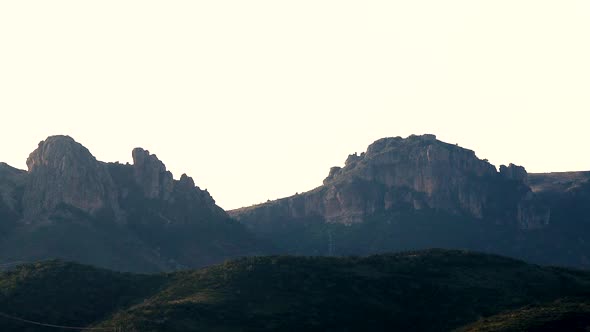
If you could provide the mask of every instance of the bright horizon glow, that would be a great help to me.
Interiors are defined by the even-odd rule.
[[[186,172],[226,210],[304,192],[320,185],[332,165],[342,165],[348,154],[364,151],[369,144],[382,137],[432,133],[441,140],[470,149],[497,166],[512,162],[526,167],[529,172],[590,170],[590,156],[587,152],[590,103],[590,1],[499,0],[427,1],[237,1],[48,1],[0,1],[0,161],[24,169],[27,156],[47,135],[68,134],[103,161],[131,162],[131,149],[140,146],[159,156],[176,178]]]

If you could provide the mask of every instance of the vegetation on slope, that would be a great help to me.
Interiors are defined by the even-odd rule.
[[[157,332],[198,331],[449,331],[506,311],[548,303],[564,298],[576,298],[579,303],[590,303],[590,273],[558,268],[542,267],[503,257],[459,251],[428,250],[359,258],[301,257],[284,256],[243,258],[203,269],[148,276],[116,273],[75,264],[52,262],[24,266],[14,271],[0,274],[0,311],[19,317],[55,324],[100,327],[120,327],[125,331]],[[47,331],[46,328],[23,324],[0,317],[0,331]]]
[[[562,331],[573,332],[584,332],[589,331],[590,325],[590,302],[587,300],[564,299],[541,305],[532,305],[516,310],[503,313],[484,319],[460,329],[456,332],[517,332],[521,331],[538,332]]]
[[[171,276],[174,280],[163,290],[139,305],[119,313],[104,324],[122,326],[129,331],[389,331],[446,331],[505,310],[553,300],[565,296],[587,296],[590,289],[590,274],[540,267],[501,257],[456,251],[430,250],[392,255],[382,255],[365,258],[289,257],[263,257],[242,259],[195,272],[185,272]]]
[[[160,288],[164,280],[161,275],[138,275],[125,273],[113,272],[88,266],[57,261],[44,262],[19,266],[14,270],[0,273],[0,312],[15,317],[57,325],[78,326],[86,326],[92,323],[106,318],[108,314],[129,306],[150,295]],[[0,330],[5,332],[12,331],[48,331],[48,328],[28,324],[0,317]]]

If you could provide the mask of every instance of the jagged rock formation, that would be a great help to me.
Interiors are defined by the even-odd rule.
[[[521,182],[525,184],[528,184],[528,174],[525,168],[521,166],[513,165],[515,164],[510,163],[509,166],[501,165],[500,168],[500,175],[501,175],[506,178],[509,179]]]
[[[361,222],[369,215],[402,207],[410,207],[416,210],[427,209],[440,210],[455,214],[467,215],[477,218],[490,217],[501,223],[516,219],[524,228],[548,222],[546,210],[539,213],[531,207],[531,193],[527,183],[527,174],[525,168],[515,165],[501,166],[499,173],[488,161],[478,159],[473,151],[439,141],[433,135],[411,136],[406,139],[400,137],[380,139],[370,145],[365,153],[349,155],[343,168],[333,166],[324,182],[324,186],[307,193],[249,208],[231,211],[238,218],[260,219],[269,218],[298,218],[308,216],[319,216],[329,223],[351,224]],[[511,190],[510,197],[498,195],[498,190]],[[505,209],[499,213],[498,206]]]
[[[23,200],[24,216],[27,222],[38,220],[52,211],[60,204],[65,204],[91,214],[95,214],[102,209],[111,209],[118,211],[114,184],[104,164],[97,161],[93,155],[84,147],[67,136],[53,136],[44,141],[40,142],[38,148],[32,152],[27,160],[28,172]]]
[[[369,146],[365,153],[348,155],[344,167],[332,167],[322,186],[305,193],[228,212],[258,235],[272,241],[287,253],[321,255],[354,255],[433,247],[462,248],[492,252],[523,258],[542,263],[590,266],[590,246],[586,238],[590,235],[590,182],[584,182],[590,177],[585,173],[561,176],[528,174],[524,167],[511,164],[498,169],[486,160],[479,159],[473,151],[437,140],[434,135],[412,136],[405,138],[398,137],[379,139]]]
[[[193,180],[185,174],[177,181],[156,156],[141,148],[133,149],[133,165],[100,162],[83,146],[69,136],[52,136],[41,142],[27,160],[28,172],[18,170],[0,163],[0,260],[32,260],[58,258],[83,262],[121,270],[152,271],[207,265],[232,257],[259,253],[263,245],[219,208],[209,193],[196,186]]]
[[[68,136],[53,136],[43,141],[27,160],[28,172],[0,163],[0,262],[59,258],[127,271],[159,271],[208,265],[238,256],[278,253],[314,255],[361,255],[401,250],[429,248],[462,248],[497,253],[546,264],[590,267],[590,172],[528,174],[523,167],[511,164],[497,169],[486,160],[479,159],[473,151],[439,141],[434,135],[382,138],[369,146],[365,153],[348,155],[344,167],[332,167],[322,186],[308,192],[227,213],[220,208],[208,192],[198,187],[192,178],[184,174],[177,181],[156,156],[141,148],[132,150],[133,164],[107,163],[99,161],[84,147]]]
[[[158,159],[156,155],[151,155],[148,151],[141,148],[136,148],[132,151],[133,163],[133,167],[135,179],[142,189],[146,197],[151,198],[161,198],[165,200],[169,199],[173,189],[173,177],[171,173],[167,171],[165,165]]]

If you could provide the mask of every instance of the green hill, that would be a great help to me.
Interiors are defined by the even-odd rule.
[[[22,265],[11,271],[0,273],[0,310],[3,314],[30,320],[60,325],[77,326],[86,326],[92,323],[106,318],[109,313],[125,308],[139,300],[153,294],[162,285],[163,275],[138,275],[126,273],[113,272],[88,266],[57,261],[49,261],[40,263]],[[46,331],[49,329],[19,322],[0,317],[0,331]]]
[[[116,273],[68,263],[52,262],[20,267],[16,271],[0,273],[0,311],[18,317],[59,325],[105,327],[120,327],[124,331],[374,331],[449,331],[507,311],[551,302],[564,298],[576,297],[580,303],[590,303],[590,273],[558,268],[542,267],[503,257],[462,251],[428,250],[362,258],[298,257],[282,256],[245,258],[199,270],[148,276]],[[0,331],[49,331],[44,327],[38,327],[0,317]]]

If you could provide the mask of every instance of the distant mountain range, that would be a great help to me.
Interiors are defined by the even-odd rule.
[[[562,268],[541,267],[502,257],[460,251],[429,250],[356,258],[308,257],[251,257],[228,262],[200,270],[146,275],[113,272],[82,265],[54,261],[25,265],[0,274],[0,330],[6,332],[26,331],[33,332],[51,330],[37,324],[108,329],[112,331],[172,332],[197,331],[438,331],[554,331],[583,332],[590,326],[590,273]]]
[[[105,163],[97,160],[86,148],[67,136],[52,136],[41,142],[27,160],[27,172],[0,163],[0,263],[58,258],[124,271],[154,272],[206,266],[236,257],[272,254],[329,255],[366,255],[386,252],[437,247],[475,250],[506,255],[537,263],[590,268],[590,172],[528,174],[523,167],[511,164],[498,169],[485,160],[479,159],[473,151],[439,141],[432,135],[380,139],[369,146],[365,153],[349,155],[344,167],[333,167],[322,185],[308,192],[258,205],[226,212],[217,206],[207,191],[201,190],[187,174],[176,180],[156,156],[141,148],[132,150],[133,164]]]

